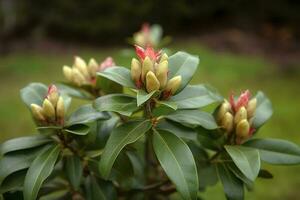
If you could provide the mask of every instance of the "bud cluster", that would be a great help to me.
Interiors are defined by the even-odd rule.
[[[162,56],[160,52],[155,52],[152,47],[148,47],[144,50],[142,47],[136,46],[136,52],[139,59],[133,58],[131,64],[131,76],[137,88],[144,88],[149,94],[153,91],[158,91],[162,92],[162,98],[167,99],[171,96],[177,91],[180,86],[181,82],[181,76],[176,76],[169,80],[168,79],[168,58],[167,54],[163,54]]]
[[[38,122],[42,123],[59,124],[63,124],[64,120],[65,109],[64,106],[64,102],[63,98],[59,94],[58,90],[55,85],[50,85],[52,86],[49,86],[47,95],[44,100],[42,106],[35,104],[31,104],[31,109],[33,116]]]
[[[252,125],[252,123],[256,108],[257,100],[255,97],[250,100],[251,95],[248,90],[241,94],[239,98],[235,101],[232,94],[229,102],[225,100],[221,105],[218,111],[217,116],[217,120],[220,126],[224,129],[228,136],[232,136],[233,133],[238,143],[239,143],[247,139],[252,136],[252,135],[255,130]]]
[[[105,70],[105,69],[110,67],[115,66],[115,64],[112,58],[108,57],[99,65],[95,59],[91,58],[88,63],[88,64],[81,58],[77,56],[76,56],[74,60],[74,63],[72,67],[67,66],[63,66],[63,73],[68,82],[69,82],[77,86],[88,85],[95,85],[96,83],[96,78],[97,72],[99,72]]]
[[[150,33],[150,27],[148,23],[144,23],[140,31],[135,33],[134,33],[133,37],[134,43],[142,47],[145,47],[149,45],[153,45],[154,42],[152,41]]]

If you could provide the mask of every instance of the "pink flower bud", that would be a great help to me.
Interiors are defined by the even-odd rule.
[[[102,71],[108,68],[116,65],[112,57],[108,57],[100,64],[99,69],[99,71]]]
[[[247,91],[242,92],[237,101],[234,100],[234,94],[231,94],[230,99],[230,103],[234,111],[235,112],[236,112],[240,109],[239,108],[243,107],[247,107],[249,100],[251,97],[251,92],[250,94],[249,90],[245,90]]]
[[[155,51],[151,46],[147,46],[146,49],[143,48],[137,45],[135,45],[136,53],[139,58],[139,59],[143,61],[146,57],[148,57],[152,60],[156,62],[160,57],[161,53],[161,51],[157,52],[155,52]]]

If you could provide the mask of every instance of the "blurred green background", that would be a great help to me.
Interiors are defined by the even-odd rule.
[[[183,50],[200,56],[200,66],[192,82],[197,83],[207,83],[217,88],[223,96],[228,96],[231,91],[239,92],[248,88],[254,93],[258,90],[263,90],[273,102],[274,114],[270,121],[260,130],[259,137],[271,137],[287,139],[300,144],[299,126],[300,114],[300,59],[299,28],[297,24],[300,18],[300,4],[296,1],[257,1],[205,1],[186,1],[182,0],[166,1],[146,0],[142,4],[137,1],[99,1],[95,0],[87,1],[55,0],[51,1],[19,0],[1,0],[0,9],[0,142],[15,137],[36,132],[28,110],[21,101],[19,95],[19,90],[30,82],[42,82],[48,84],[63,80],[61,69],[64,64],[70,65],[73,61],[73,55],[79,55],[86,59],[93,57],[100,61],[109,55],[113,57],[118,65],[129,66],[131,58],[124,55],[123,48],[131,48],[126,42],[125,38],[130,36],[137,31],[143,22],[158,23],[163,25],[166,34],[173,36],[173,42],[167,47],[173,51]],[[258,179],[253,192],[247,193],[247,199],[300,199],[300,166],[289,167],[264,165],[276,176],[271,180],[264,180]],[[209,189],[202,195],[208,199],[225,199],[220,184]]]

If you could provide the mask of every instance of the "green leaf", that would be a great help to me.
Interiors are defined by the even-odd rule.
[[[124,67],[115,66],[113,67],[107,68],[107,69],[101,72],[97,73],[97,75],[101,76],[113,81],[125,87],[133,88],[137,88],[136,87],[131,78],[130,70]]]
[[[37,157],[35,159],[30,166],[30,167],[27,172],[24,183],[24,200],[32,200],[36,199],[40,188],[43,183],[47,177],[51,174],[60,152],[60,147],[57,143]]]
[[[98,110],[101,111],[105,111],[116,112],[122,115],[129,116],[131,116],[133,112],[134,112],[138,109],[136,101],[136,98],[128,95],[122,94],[111,94],[113,95],[108,95],[97,98],[94,103],[94,107]]]
[[[73,134],[78,135],[87,135],[90,131],[90,130],[89,126],[82,124],[77,124],[73,125],[69,127],[63,129],[63,131]]]
[[[262,169],[259,171],[258,177],[261,178],[268,179],[272,179],[273,177],[273,176],[268,170]]]
[[[75,190],[76,190],[79,188],[81,181],[83,169],[81,161],[79,157],[75,155],[71,155],[73,156],[67,156],[66,159],[65,168],[66,166],[66,174],[70,182]]]
[[[2,182],[8,175],[9,175],[15,172],[25,169],[27,169],[38,154],[43,151],[44,148],[42,146],[41,148],[37,148],[32,150],[25,150],[16,152],[12,152],[6,155],[0,159],[0,186]]]
[[[260,168],[260,158],[258,150],[241,146],[232,146],[226,145],[225,148],[227,152],[230,156],[235,164],[246,177],[252,181],[254,181],[256,178],[259,172]]]
[[[175,122],[169,121],[164,120],[159,122],[156,128],[158,130],[163,130],[171,132],[176,135],[176,136],[181,138],[184,139],[195,141],[197,140],[197,132],[193,129],[183,126],[180,124]]]
[[[230,162],[225,164],[228,169],[238,178],[245,184],[248,189],[248,190],[252,190],[254,185],[254,182],[247,178],[239,169],[234,163]]]
[[[257,101],[257,105],[254,117],[253,124],[256,129],[263,125],[272,115],[273,113],[271,101],[267,98],[263,92],[259,91],[256,96]]]
[[[54,191],[53,191],[44,195],[39,198],[39,200],[56,200],[61,199],[68,194],[69,190],[67,189],[62,189]]]
[[[187,85],[180,93],[170,98],[169,102],[174,102],[178,107],[178,109],[195,109],[203,107],[216,102],[221,102],[223,99],[219,94],[213,91],[208,87],[204,85]]]
[[[138,90],[137,93],[137,106],[139,106],[146,102],[147,101],[156,94],[157,91],[153,91],[150,93],[148,93],[141,89],[142,90]]]
[[[244,192],[243,185],[242,181],[237,178],[228,168],[228,167],[224,164],[221,163],[217,165],[217,172],[220,180],[221,180],[224,190],[225,193],[228,200],[243,200],[244,198]]]
[[[111,94],[118,93],[122,93],[123,89],[122,85],[119,84],[113,81],[103,77],[99,76],[97,76],[96,87],[99,88],[100,88],[101,92],[103,92],[105,94]]]
[[[179,110],[166,116],[165,117],[170,120],[175,121],[184,125],[194,128],[198,126],[201,126],[208,130],[217,129],[218,127],[213,116],[211,114],[204,112],[196,110]]]
[[[245,146],[255,148],[259,150],[260,157],[261,159],[262,160],[271,164],[281,164],[286,165],[299,164],[300,162],[300,147],[297,145],[291,142],[283,140],[277,139],[252,139],[243,144]]]
[[[43,101],[47,94],[48,88],[47,86],[41,83],[30,83],[30,84],[25,87],[26,88],[21,89],[20,94],[23,101],[29,108],[31,104],[34,103],[38,105],[42,105]]]
[[[6,177],[2,183],[1,187],[0,188],[0,194],[2,194],[10,191],[21,191],[23,186],[24,181],[27,170],[25,169],[13,173]]]
[[[158,104],[160,104],[168,107],[172,109],[173,110],[177,110],[178,106],[175,102],[169,101],[158,101]]]
[[[185,142],[170,132],[162,131],[159,132],[155,131],[153,137],[153,147],[156,155],[162,167],[170,179],[175,185],[178,191],[184,199],[197,199],[197,193],[199,184],[198,179],[197,170],[193,155],[191,151]]]
[[[99,170],[103,176],[103,177],[108,178],[109,175],[112,167],[115,161],[115,160],[123,148],[127,145],[136,141],[141,137],[151,128],[151,124],[150,120],[146,120],[144,121],[137,121],[129,122],[118,127],[113,130],[108,140],[101,158],[99,165]]]
[[[32,148],[37,147],[50,142],[53,141],[51,138],[41,135],[36,135],[32,136],[29,136],[21,137],[9,140],[0,145],[0,151],[2,155],[3,155],[9,152],[15,151]]]
[[[83,124],[102,119],[104,120],[109,118],[109,116],[107,113],[101,112],[98,111],[93,108],[91,104],[86,105],[82,106],[72,113],[68,120],[66,122],[66,126],[70,126],[76,124]]]
[[[180,51],[169,57],[169,77],[173,77],[179,75],[182,77],[182,82],[180,87],[177,91],[176,93],[178,93],[189,83],[197,69],[199,63],[199,59],[197,56],[191,55],[185,52],[180,52]]]
[[[85,179],[85,186],[86,200],[112,200],[116,199],[116,196],[115,191],[111,183],[103,181],[101,182],[96,180],[96,178],[90,175]]]
[[[78,88],[72,85],[70,85],[61,83],[59,84],[54,84],[58,87],[60,94],[65,94],[72,97],[83,99],[93,99],[93,97],[88,93],[84,91],[79,87]]]

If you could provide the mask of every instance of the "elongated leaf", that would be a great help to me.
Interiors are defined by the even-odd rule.
[[[136,101],[136,98],[133,97],[128,95],[120,94],[111,94],[113,95],[108,95],[101,97],[97,98],[94,103],[94,107],[98,110],[101,111],[105,111],[116,112],[123,115],[128,116],[132,115],[132,113],[138,109]]]
[[[221,102],[223,99],[219,94],[209,89],[207,86],[203,85],[188,85],[187,87],[178,94],[172,97],[169,101],[174,103],[178,105],[178,109],[195,109],[203,107],[216,102]]]
[[[102,181],[96,180],[96,178],[92,176],[88,176],[85,180],[85,184],[86,200],[112,200],[116,199],[116,193],[111,183],[109,182]]]
[[[76,124],[83,124],[91,122],[97,120],[102,119],[104,120],[109,118],[109,116],[107,113],[101,112],[98,111],[93,108],[91,104],[86,105],[82,106],[79,108],[74,112],[73,112],[69,118],[66,123],[66,126],[70,126]]]
[[[277,139],[252,139],[243,144],[245,146],[255,148],[259,150],[260,158],[264,161],[273,164],[281,164],[285,165],[298,164],[300,163],[300,147],[297,145],[291,142],[283,140]]]
[[[122,149],[127,145],[136,141],[146,133],[151,127],[151,123],[148,119],[144,121],[137,121],[129,122],[118,127],[113,130],[110,137],[109,138],[106,145],[99,164],[99,170],[103,176],[103,177],[108,178],[110,172],[115,160],[119,154]]]
[[[53,141],[52,139],[46,136],[39,135],[35,135],[33,136],[29,136],[21,137],[9,140],[0,145],[0,151],[2,155],[3,155],[9,152],[16,151],[20,150],[27,149],[39,146],[50,142]]]
[[[53,191],[47,194],[40,197],[39,200],[56,200],[61,199],[68,194],[69,190],[67,189],[62,189],[54,191]]]
[[[247,178],[239,169],[234,163],[230,162],[226,163],[225,162],[226,167],[238,178],[245,184],[248,190],[252,190],[254,185],[254,182]]]
[[[172,109],[173,110],[177,110],[178,106],[175,102],[169,101],[158,101],[158,103],[168,107]]]
[[[153,136],[153,145],[155,153],[162,167],[170,179],[175,185],[178,191],[182,196],[183,198],[188,200],[197,199],[197,193],[199,184],[198,179],[197,170],[193,155],[191,151],[184,141],[179,138],[171,133],[164,131],[155,132]]]
[[[82,99],[93,99],[93,97],[88,93],[82,90],[80,89],[82,88],[77,88],[73,86],[66,84],[55,84],[58,88],[60,93],[63,94],[69,95],[69,96]]]
[[[24,181],[27,170],[25,169],[24,169],[11,174],[7,177],[6,177],[2,183],[1,187],[0,188],[0,194],[2,194],[10,191],[17,191],[17,190],[21,191],[23,186]]]
[[[68,178],[74,189],[78,189],[80,185],[80,183],[82,176],[83,169],[81,161],[79,157],[75,155],[71,156],[68,156],[66,159],[66,173]]]
[[[180,87],[177,91],[176,93],[178,93],[189,83],[197,69],[199,63],[199,59],[197,56],[191,55],[185,52],[180,52],[180,51],[169,57],[169,75],[171,78],[175,76],[180,75],[182,78],[182,82]]]
[[[259,128],[261,126],[271,117],[273,113],[271,101],[267,98],[263,92],[259,91],[256,96],[257,100],[257,105],[254,117],[253,124],[255,128]]]
[[[77,124],[73,125],[62,130],[64,131],[72,134],[79,135],[87,135],[90,131],[90,130],[89,126],[82,124]]]
[[[151,93],[147,93],[143,90],[138,90],[137,95],[137,106],[139,106],[146,102],[147,101],[153,96],[154,96],[157,91],[152,91]]]
[[[182,124],[191,127],[195,128],[193,127],[201,126],[205,128],[206,129],[212,130],[213,129],[217,129],[218,127],[213,116],[211,114],[204,112],[196,110],[179,110],[166,116],[165,117],[170,120],[175,121]]]
[[[97,75],[103,77],[104,77],[117,83],[125,87],[133,88],[137,88],[136,87],[133,82],[131,78],[130,71],[130,70],[124,67],[115,66],[113,67],[107,68],[106,70],[98,73]]]
[[[36,199],[40,188],[43,183],[47,177],[51,174],[60,152],[60,148],[58,144],[54,145],[50,148],[38,156],[32,163],[29,168],[25,178],[24,185],[24,200],[32,200]]]
[[[254,181],[256,178],[259,172],[260,168],[260,158],[258,150],[241,146],[230,146],[226,145],[225,148],[227,152],[230,156],[235,164],[246,177],[252,181]]]
[[[23,101],[29,108],[30,106],[30,104],[34,103],[38,105],[42,105],[43,101],[47,94],[48,89],[47,86],[41,83],[30,83],[30,84],[25,87],[26,88],[21,89],[20,94]]]
[[[243,185],[242,181],[237,178],[227,167],[225,164],[221,164],[221,163],[217,165],[217,169],[218,175],[222,183],[224,190],[226,196],[228,200],[243,200],[244,198],[244,192]]]

